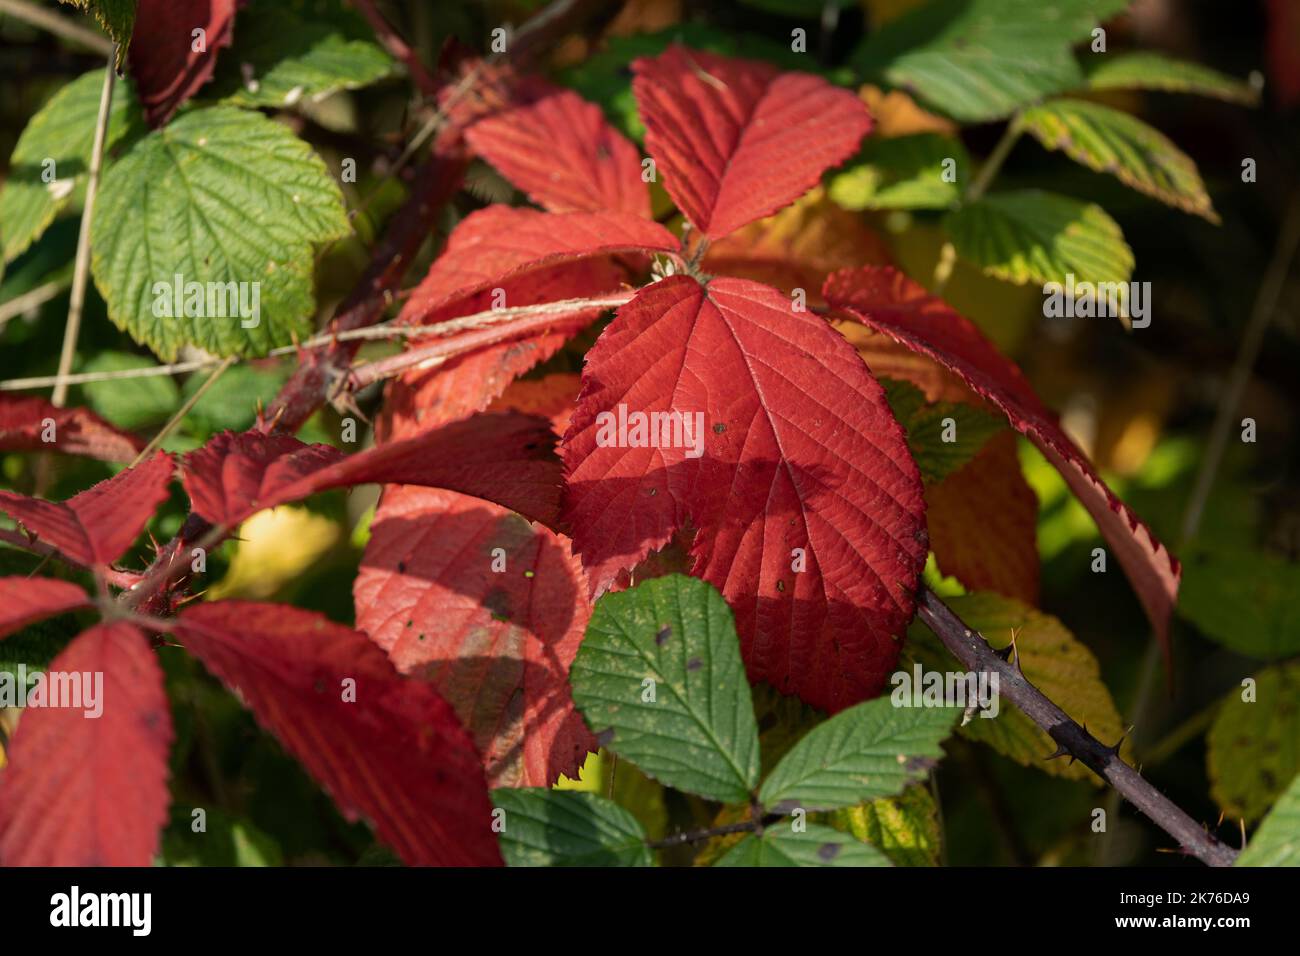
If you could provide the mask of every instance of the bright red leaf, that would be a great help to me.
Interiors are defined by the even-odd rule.
[[[128,56],[128,66],[147,120],[155,128],[165,124],[180,106],[213,76],[219,48],[231,45],[237,0],[139,0],[135,25]],[[200,37],[195,35],[196,30],[203,31]]]
[[[139,535],[159,504],[166,499],[175,463],[170,455],[161,453],[148,460],[92,487],[63,502],[51,502],[0,490],[0,511],[7,513],[41,541],[53,547],[75,562],[89,566],[106,566],[118,559]]]
[[[74,706],[31,706],[30,697],[9,749],[9,765],[0,775],[0,866],[149,866],[156,854],[170,799],[167,781],[172,728],[161,668],[143,633],[131,624],[120,621],[96,626],[82,633],[50,663],[47,673],[65,675],[70,687],[74,674],[81,688],[80,700],[55,702]]]
[[[383,649],[400,672],[427,678],[451,704],[474,736],[492,786],[549,786],[562,774],[575,778],[584,759],[597,745],[572,703],[567,676],[590,614],[586,582],[567,539],[494,505],[446,491],[405,486],[386,488],[371,527],[371,534],[354,588],[357,624]]]
[[[879,693],[898,656],[899,639],[913,613],[915,586],[927,552],[920,476],[882,392],[851,347],[817,315],[794,310],[790,298],[752,281],[718,278],[704,288],[692,277],[674,276],[646,288],[617,315],[588,354],[581,398],[564,441],[567,519],[596,594],[689,521],[699,529],[692,548],[693,573],[718,587],[733,607],[751,679],[766,680],[822,709],[837,710]],[[644,447],[649,432],[635,430],[638,415],[678,413],[668,447]]]
[[[999,352],[970,321],[904,275],[889,267],[869,267],[858,270],[844,270],[829,277],[824,292],[826,300],[849,316],[930,357],[952,370],[974,391],[1000,409],[1015,428],[1027,436],[1057,468],[1081,503],[1087,508],[1128,575],[1164,649],[1168,655],[1168,624],[1176,599],[1181,570],[1179,563],[1136,514],[1107,487],[1085,456],[1059,426],[1054,415],[1043,405],[1018,367]]]
[[[478,753],[450,707],[428,684],[400,677],[379,649],[362,634],[292,606],[233,601],[195,605],[181,613],[174,631],[190,652],[247,704],[261,725],[307,768],[349,820],[364,818],[373,825],[379,837],[411,865],[498,865],[501,859],[491,827],[491,807]]]
[[[87,595],[81,587],[61,580],[49,578],[6,577],[0,579],[0,639],[35,622],[67,611],[85,607],[90,603]]]
[[[137,437],[117,429],[86,408],[60,408],[38,397],[0,396],[0,451],[53,451],[111,461],[132,461],[144,446]]]
[[[511,410],[548,418],[557,434],[562,435],[566,432],[576,406],[581,384],[581,376],[571,373],[553,373],[539,379],[523,379],[513,382],[489,408],[493,410]]]
[[[656,58],[635,60],[633,90],[646,128],[646,146],[662,174],[666,190],[684,214],[706,236],[716,239],[782,208],[816,185],[823,172],[850,157],[871,127],[871,116],[855,94],[833,87],[818,77],[801,73],[782,73],[769,64],[723,57],[674,45]]]
[[[500,112],[472,126],[465,135],[470,147],[536,203],[554,212],[601,212],[610,210],[648,218],[650,214],[649,192],[642,176],[640,155],[636,147],[604,119],[601,109],[570,90],[560,90],[531,104]]]
[[[554,453],[555,437],[544,420],[514,413],[481,414],[405,441],[381,445],[347,457],[327,444],[307,445],[289,436],[223,432],[185,458],[182,480],[195,513],[214,525],[234,527],[258,511],[334,488],[370,483],[397,483],[443,487],[496,502],[544,524],[555,522],[561,471]]]
[[[623,213],[553,213],[494,205],[471,214],[457,226],[448,240],[446,248],[408,300],[399,317],[399,322],[426,323],[450,316],[434,314],[487,289],[502,288],[507,280],[566,262],[638,252],[675,252],[680,243],[660,224]],[[505,296],[488,307],[517,305]]]

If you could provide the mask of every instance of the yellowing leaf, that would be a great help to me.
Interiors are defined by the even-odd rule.
[[[898,866],[938,866],[940,861],[941,837],[937,807],[926,784],[913,784],[897,796],[878,799],[858,806],[835,811],[828,815],[832,826],[876,847]]]
[[[260,600],[270,598],[321,559],[343,536],[339,524],[304,507],[281,506],[257,513],[242,524],[238,548],[226,574],[208,593],[208,599],[241,598]]]
[[[1226,815],[1252,822],[1262,817],[1300,770],[1300,662],[1266,668],[1254,676],[1253,694],[1245,688],[1235,688],[1225,697],[1207,737],[1207,758],[1212,794]]]

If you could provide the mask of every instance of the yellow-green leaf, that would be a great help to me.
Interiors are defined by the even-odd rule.
[[[1256,105],[1259,100],[1259,92],[1248,84],[1202,65],[1173,59],[1155,52],[1142,51],[1127,53],[1090,56],[1084,61],[1088,88],[1097,90],[1118,89],[1144,89],[1168,92],[1197,94],[1246,105]]]
[[[941,837],[937,807],[929,790],[923,783],[907,787],[899,796],[882,798],[854,807],[833,811],[828,816],[832,826],[876,847],[897,866],[936,866],[940,863]]]
[[[1073,274],[1075,282],[1108,283],[1129,281],[1135,260],[1117,223],[1099,206],[1049,192],[1026,190],[991,194],[948,214],[944,223],[959,255],[982,268],[986,273],[1017,284],[1063,282]]]
[[[1270,812],[1236,861],[1237,866],[1300,866],[1300,776],[1297,776]]]
[[[1132,115],[1101,104],[1075,99],[1054,99],[1024,111],[1017,122],[1049,149],[1059,149],[1081,164],[1095,171],[1111,174],[1130,187],[1175,207],[1217,223],[1219,220],[1194,161],[1158,130]]]
[[[1207,738],[1207,757],[1212,795],[1227,816],[1253,822],[1264,815],[1300,770],[1300,662],[1266,668],[1253,676],[1254,686],[1235,688],[1224,698]]]

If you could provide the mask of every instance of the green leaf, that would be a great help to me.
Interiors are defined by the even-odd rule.
[[[745,802],[759,779],[759,745],[751,698],[731,612],[720,594],[705,582],[678,574],[647,581],[627,591],[607,594],[598,601],[570,672],[574,701],[601,743],[663,784],[721,802]]]
[[[959,469],[974,457],[991,437],[1005,428],[1005,421],[980,408],[965,403],[927,402],[924,393],[910,383],[882,377],[888,401],[895,417],[906,431],[908,446],[926,484],[934,484]],[[945,435],[952,435],[953,441],[944,441]]]
[[[788,822],[781,822],[765,830],[762,835],[748,835],[713,865],[723,867],[807,867],[824,866],[847,867],[882,867],[891,865],[890,860],[874,848],[832,828],[816,824],[807,824],[805,832],[794,832]]]
[[[1202,549],[1184,556],[1182,584],[1179,593],[1179,613],[1217,643],[1246,656],[1264,660],[1274,660],[1300,653],[1300,564],[1271,554],[1253,550]]]
[[[303,9],[297,10],[283,0],[259,0],[240,13],[238,23],[238,56],[221,59],[212,87],[206,93],[232,105],[280,107],[291,106],[303,100],[316,101],[342,89],[356,89],[378,81],[390,73],[394,63],[385,51],[368,39],[374,35],[358,16],[343,17],[337,9],[319,4],[296,4]]]
[[[1300,662],[1268,667],[1254,676],[1253,694],[1243,687],[1235,688],[1224,697],[1207,737],[1207,759],[1212,795],[1227,816],[1252,822],[1261,818],[1281,795],[1283,789],[1300,771]]]
[[[1128,0],[937,0],[906,14],[866,38],[851,60],[870,79],[882,80],[913,95],[928,108],[963,122],[984,122],[1008,116],[1019,107],[1051,94],[1079,86],[1083,73],[1069,49],[1075,42],[1085,39],[1100,20],[1126,9]]]
[[[10,159],[10,173],[0,194],[0,228],[3,232],[3,257],[11,262],[41,236],[58,214],[69,204],[82,201],[90,162],[105,71],[96,69],[66,84],[33,116],[19,138]],[[130,132],[143,129],[143,120],[129,79],[123,77],[116,82],[111,104],[105,151],[109,151]]]
[[[166,420],[180,404],[180,390],[169,376],[151,376],[86,383],[82,388],[87,401],[93,410],[112,423],[127,430],[134,430]],[[118,372],[126,370],[156,367],[156,363],[142,356],[121,352],[108,351],[99,353],[81,367],[80,371],[90,373]]]
[[[789,751],[764,782],[758,797],[765,808],[778,811],[795,807],[811,810],[837,809],[900,793],[907,785],[923,778],[942,756],[940,742],[948,736],[959,712],[945,707],[896,707],[889,698],[879,698],[853,706],[817,726]]]
[[[1248,84],[1199,64],[1176,60],[1158,53],[1142,51],[1138,52],[1089,56],[1085,58],[1084,69],[1088,88],[1096,90],[1117,89],[1143,89],[1202,95],[1251,106],[1259,104],[1259,92]]]
[[[654,861],[643,830],[633,815],[612,801],[592,793],[531,788],[494,790],[492,796],[495,806],[504,811],[504,828],[499,836],[502,852],[509,866],[652,866]]]
[[[898,866],[937,866],[940,862],[942,836],[938,815],[938,808],[930,791],[923,783],[908,786],[899,796],[877,799],[859,806],[836,810],[829,817],[832,826],[876,847]]]
[[[1022,112],[1018,122],[1049,149],[1059,149],[1081,164],[1095,171],[1112,174],[1127,186],[1175,207],[1217,223],[1219,219],[1194,162],[1160,131],[1131,115],[1101,104],[1072,99],[1055,99]]]
[[[1297,776],[1263,821],[1237,860],[1235,865],[1257,867],[1300,866],[1300,776]]]
[[[935,133],[921,133],[890,138],[868,138],[856,160],[842,170],[831,173],[827,192],[833,201],[847,209],[946,209],[958,201],[967,179],[970,162],[964,146],[957,140]],[[951,182],[945,179],[945,162],[953,160]]]
[[[93,228],[93,272],[113,322],[170,362],[183,344],[193,344],[217,355],[259,355],[309,333],[313,302],[314,245],[346,235],[349,230],[340,190],[311,148],[281,125],[259,114],[225,106],[189,111],[139,141],[107,171]],[[197,309],[183,297],[180,317],[167,317],[165,311],[175,311],[171,291],[176,275],[206,291],[222,290],[209,307],[204,296]],[[241,307],[228,300],[237,289],[243,293],[250,317],[241,319]]]
[[[946,602],[968,626],[980,632],[996,651],[1008,647],[1014,632],[1024,677],[1076,721],[1087,724],[1089,731],[1105,744],[1114,744],[1123,736],[1121,720],[1109,690],[1101,679],[1098,663],[1091,651],[1074,637],[1059,620],[1011,598],[984,591],[947,598]],[[1011,702],[1000,697],[999,713],[991,719],[976,713],[958,733],[984,743],[1017,762],[1065,778],[1098,780],[1083,764],[1064,758],[1044,760],[1058,745]],[[905,664],[922,665],[925,671],[962,671],[961,667],[925,625],[917,622],[910,629],[904,653]],[[895,696],[911,688],[901,684],[894,689]]]
[[[1135,261],[1117,223],[1101,207],[1037,189],[990,194],[949,214],[944,222],[958,254],[994,276],[1017,284],[1063,282],[1072,273],[1076,282],[1127,283]]]
[[[252,364],[236,364],[227,369],[199,399],[186,417],[185,426],[189,432],[203,438],[221,430],[244,431],[253,426],[259,406],[264,409],[270,405],[289,375],[290,369],[282,362]],[[188,399],[204,385],[212,373],[213,369],[203,369],[191,375],[186,381],[182,390],[183,399]]]
[[[100,25],[114,42],[118,44],[115,66],[120,71],[125,60],[132,34],[137,10],[137,0],[61,0],[64,4],[69,4],[93,14]]]

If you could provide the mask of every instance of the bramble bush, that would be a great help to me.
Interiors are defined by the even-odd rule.
[[[77,76],[68,53],[31,89],[1,191],[0,380],[0,865],[369,863],[523,865],[913,866],[955,862],[1126,862],[1169,848],[1212,865],[1294,865],[1300,852],[1297,538],[1275,535],[1252,486],[1291,428],[1249,383],[1295,251],[1297,213],[1285,221],[1250,321],[1231,330],[1235,371],[1211,390],[1144,369],[1185,329],[1179,299],[1139,273],[1123,222],[1163,216],[1207,246],[1241,241],[1241,218],[1218,207],[1193,158],[1143,116],[1144,103],[1205,97],[1235,123],[1258,123],[1262,84],[1134,45],[1124,0],[938,0],[900,5],[751,0],[684,15],[677,2],[567,5],[509,25],[525,4],[452,7],[313,0],[75,0],[97,32],[67,35],[107,63]],[[1115,397],[1139,409],[1109,437],[1079,383],[1097,360],[1149,382]],[[1256,187],[1286,192],[1279,162],[1207,152],[1227,202]],[[1024,173],[1027,140],[1059,155]],[[50,38],[6,22],[42,58]]]

